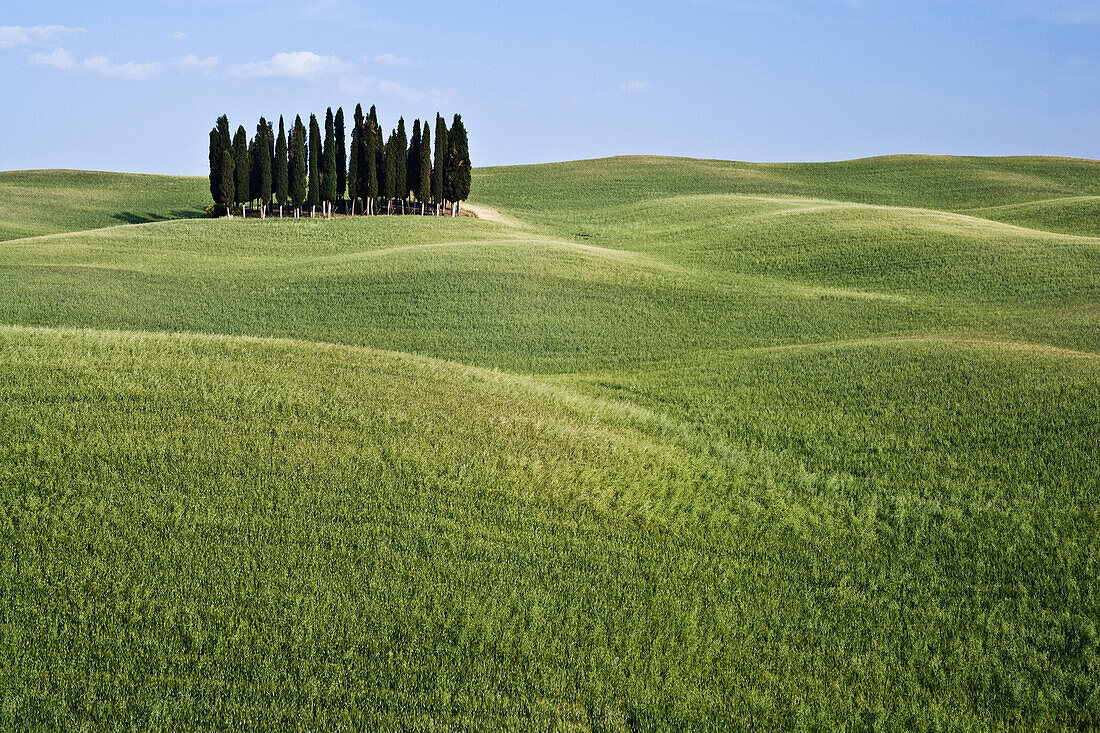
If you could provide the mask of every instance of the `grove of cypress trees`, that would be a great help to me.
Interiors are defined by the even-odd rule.
[[[314,208],[321,200],[320,180],[321,170],[321,158],[322,152],[320,131],[316,115],[310,114],[308,149],[308,183],[307,204]]]
[[[426,204],[431,200],[431,179],[432,175],[431,162],[431,149],[429,125],[425,122],[422,133],[422,137],[417,149],[419,158],[417,169],[419,179],[417,183],[416,195],[421,205],[421,214],[424,214]]]
[[[232,208],[235,197],[235,168],[234,157],[231,150],[227,149],[222,151],[218,167],[218,184],[215,198],[216,202],[224,207],[228,218],[232,218]]]
[[[346,147],[344,114],[341,106],[337,111],[335,118],[336,150],[336,167],[337,171],[336,194],[337,199],[343,200],[346,188],[347,178],[347,156]]]
[[[446,198],[453,202],[452,216],[458,214],[460,207],[460,202],[466,200],[469,194],[471,181],[471,166],[469,156],[467,135],[460,115],[456,113],[448,137],[448,153],[446,159],[444,181],[444,194]]]
[[[431,189],[431,196],[437,207],[437,213],[444,200],[444,176],[447,153],[447,129],[445,121],[442,116],[437,113],[436,126],[436,134],[434,154],[434,167],[432,172]]]
[[[280,115],[278,137],[275,144],[274,171],[274,187],[276,197],[280,206],[280,218],[282,214],[282,207],[289,202],[289,182],[287,141],[285,133],[283,117]]]
[[[406,169],[407,173],[407,186],[408,190],[406,194],[407,198],[415,195],[419,182],[419,168],[420,158],[419,154],[420,136],[420,122],[417,118],[414,122],[412,134],[409,142],[409,146]]]
[[[328,108],[326,115],[324,144],[322,156],[321,177],[321,197],[325,204],[326,213],[331,216],[332,205],[336,198],[337,171],[336,166],[335,133],[332,109]]]
[[[235,201],[240,204],[245,204],[250,200],[251,172],[251,163],[247,133],[243,126],[239,126],[233,141],[233,153],[235,173]]]
[[[308,191],[306,139],[306,132],[300,116],[296,116],[295,123],[291,133],[290,158],[290,194],[293,205],[299,212],[307,197]]]

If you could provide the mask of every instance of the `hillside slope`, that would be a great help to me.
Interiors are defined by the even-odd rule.
[[[0,172],[0,241],[31,236],[172,219],[204,216],[209,196],[208,182],[203,178],[61,170]]]
[[[1100,722],[1100,583],[1100,481],[1100,245],[1091,208],[1100,188],[1096,161],[903,158],[784,166],[639,157],[475,171],[476,202],[503,212],[502,221],[405,217],[323,221],[165,221],[84,231],[64,230],[116,217],[117,199],[38,209],[29,205],[37,174],[23,174],[24,202],[4,215],[52,233],[0,242],[0,715],[5,726],[107,725],[462,729],[965,728],[1076,729]],[[189,212],[206,179],[179,179],[144,194],[150,206]]]

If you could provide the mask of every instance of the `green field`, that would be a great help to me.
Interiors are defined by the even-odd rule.
[[[474,206],[497,219],[394,217],[282,220],[198,220],[208,199],[207,179],[69,172],[0,172],[0,672],[0,727],[494,730],[943,729],[1081,730],[1100,725],[1100,162],[1052,158],[937,158],[912,156],[817,164],[758,164],[646,157],[474,170]]]

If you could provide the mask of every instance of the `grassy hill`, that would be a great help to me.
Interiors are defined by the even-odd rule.
[[[660,158],[625,158],[474,171],[475,204],[496,208],[503,222],[406,217],[324,221],[182,220],[204,205],[206,179],[149,177],[132,200],[121,194],[136,176],[40,172],[0,174],[11,190],[0,217],[0,398],[0,719],[6,725],[267,726],[605,730],[756,728],[1079,728],[1100,723],[1100,500],[1100,284],[1100,162],[1062,159],[906,158],[772,165]],[[101,228],[135,214],[151,223]]]

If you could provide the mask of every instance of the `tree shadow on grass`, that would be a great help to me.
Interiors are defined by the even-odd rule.
[[[138,213],[129,211],[112,214],[112,218],[127,224],[140,224],[179,219],[189,219],[205,217],[205,211],[201,209],[182,209],[165,212],[150,212]]]

